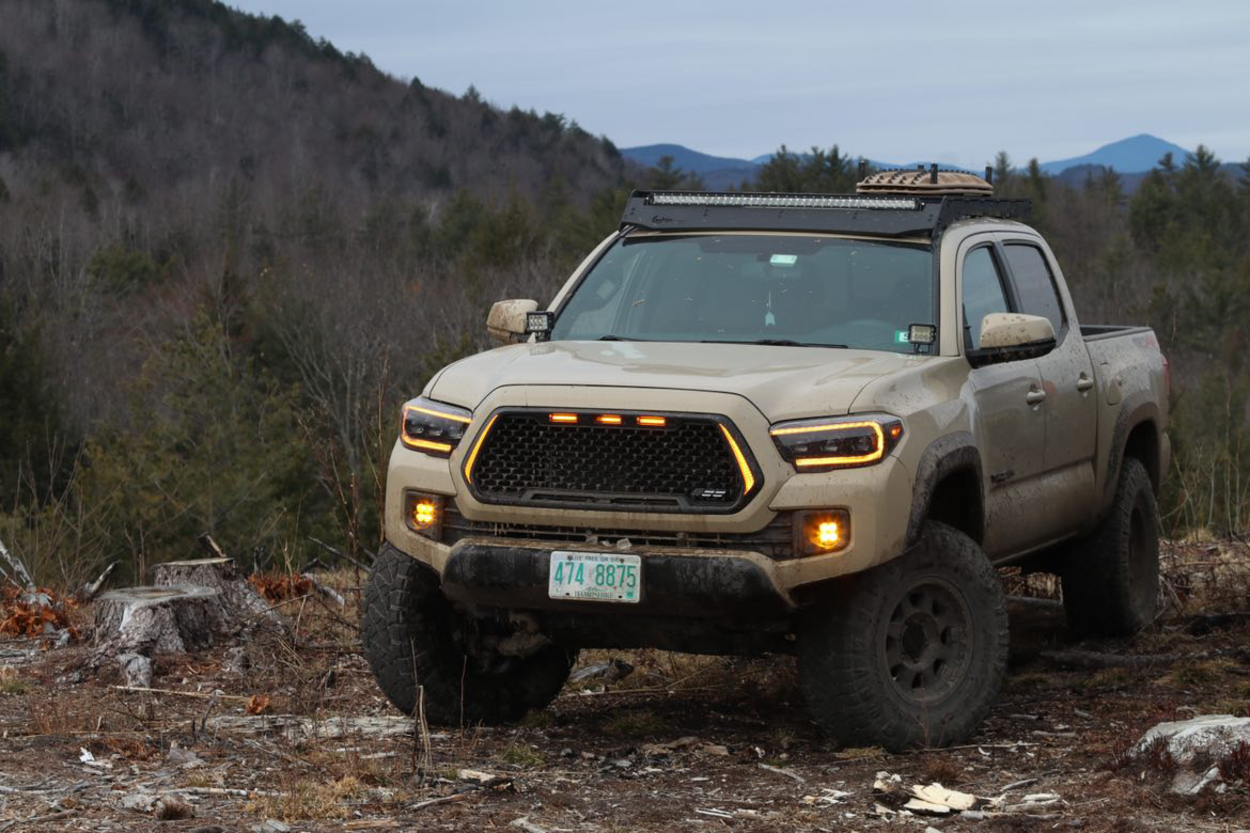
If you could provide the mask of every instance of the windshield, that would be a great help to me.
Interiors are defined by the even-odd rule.
[[[553,340],[635,340],[692,342],[707,341],[842,347],[911,353],[928,351],[928,345],[912,345],[907,338],[909,325],[934,323],[932,254],[926,245],[794,235],[729,234],[674,237],[640,237],[619,239],[585,276],[559,311],[551,336]]]

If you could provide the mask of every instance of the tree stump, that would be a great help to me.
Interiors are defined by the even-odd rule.
[[[213,645],[226,637],[228,629],[219,594],[214,588],[188,585],[178,586],[124,588],[103,593],[95,602],[95,639],[98,646],[149,654],[156,653],[180,653]]]
[[[92,666],[98,668],[107,658],[116,658],[125,683],[133,688],[150,686],[152,672],[150,658],[157,653],[183,653],[188,650],[209,647],[228,637],[228,628],[217,590],[207,587],[186,585],[176,586],[124,588],[103,593],[95,602],[95,633],[96,651]]]
[[[217,591],[220,607],[228,623],[234,626],[262,623],[274,626],[281,630],[285,630],[285,622],[277,612],[273,610],[252,584],[238,572],[231,558],[221,557],[169,562],[157,565],[153,568],[156,587],[189,586],[209,587]]]

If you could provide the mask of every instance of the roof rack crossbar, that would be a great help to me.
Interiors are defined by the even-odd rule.
[[[633,191],[620,225],[655,230],[756,230],[805,231],[896,236],[939,236],[946,227],[958,220],[977,217],[1019,220],[1028,219],[1031,201],[977,196],[890,194],[825,194],[738,192]]]

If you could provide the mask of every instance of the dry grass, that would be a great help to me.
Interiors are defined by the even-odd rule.
[[[602,730],[609,735],[627,738],[640,738],[652,736],[670,730],[670,725],[666,720],[650,709],[628,709],[613,715],[602,724]]]
[[[16,669],[7,667],[0,667],[0,695],[23,695],[29,693],[33,688],[33,684],[21,678]]]
[[[261,817],[286,821],[344,819],[352,815],[352,809],[347,802],[362,799],[366,791],[365,786],[353,776],[345,776],[325,781],[297,780],[278,796],[259,796],[247,805],[247,809]]]
[[[520,742],[514,742],[503,750],[500,754],[500,760],[509,765],[527,769],[541,767],[547,762],[545,756],[534,747]]]
[[[1165,604],[1165,612],[1173,614],[1189,614],[1201,611],[1250,610],[1250,545],[1239,541],[1207,542],[1188,540],[1177,542],[1161,542],[1160,558],[1162,592]]]
[[[1163,677],[1156,683],[1186,688],[1205,688],[1224,682],[1229,676],[1241,670],[1241,665],[1228,660],[1216,659],[1182,663],[1176,665]]]
[[[949,756],[934,755],[926,758],[922,763],[919,772],[921,781],[925,783],[939,783],[945,786],[950,786],[958,784],[967,778],[963,763]]]

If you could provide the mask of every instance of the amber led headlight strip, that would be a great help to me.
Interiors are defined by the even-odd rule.
[[[447,457],[458,444],[472,419],[471,411],[420,397],[403,405],[401,428],[401,441],[406,447],[434,456]]]
[[[897,444],[904,432],[901,420],[890,416],[859,416],[831,419],[812,419],[780,423],[770,428],[770,434],[782,456],[800,471],[817,471],[873,465],[885,457]]]

